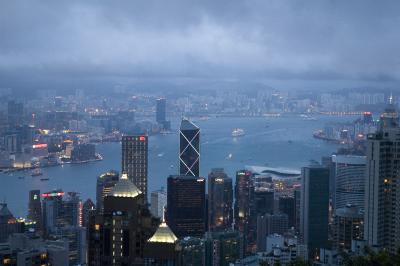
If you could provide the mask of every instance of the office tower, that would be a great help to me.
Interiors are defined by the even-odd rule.
[[[92,200],[89,198],[83,203],[82,212],[82,226],[86,228],[89,222],[89,217],[96,211],[96,207]]]
[[[363,213],[358,206],[347,205],[345,207],[337,209],[336,210],[334,221],[334,227],[333,231],[334,235],[334,246],[337,250],[344,251],[351,251],[352,241],[355,240],[363,240],[363,232],[364,228],[363,223]]]
[[[24,113],[24,108],[23,103],[17,102],[13,100],[12,100],[8,102],[7,111],[8,119],[8,123],[10,128],[13,129],[18,125],[20,125],[23,123]]]
[[[365,156],[343,155],[332,155],[332,161],[334,165],[335,187],[335,194],[334,192],[335,200],[335,209],[343,208],[349,204],[357,206],[362,209],[364,209],[364,198],[365,174],[366,158]]]
[[[119,174],[118,172],[114,170],[107,171],[109,172],[104,173],[97,177],[96,190],[96,208],[97,212],[102,213],[103,211],[104,203],[104,199],[107,194],[108,194],[118,181],[119,179]]]
[[[181,238],[189,236],[198,237],[203,237],[205,230],[205,179],[200,177],[184,176],[168,176],[167,199],[167,223],[178,238]]]
[[[210,232],[206,234],[205,243],[205,265],[222,266],[227,266],[232,265],[238,260],[243,258],[243,243],[241,234],[238,231],[229,230],[225,231],[215,232]]]
[[[122,141],[122,172],[127,174],[129,179],[136,185],[143,194],[146,201],[147,201],[147,191],[148,157],[148,136],[144,135],[136,135],[132,136],[123,136]]]
[[[274,210],[274,191],[273,189],[261,188],[256,188],[254,192],[254,200],[255,214],[258,215],[263,215],[267,213],[273,214]]]
[[[159,226],[157,230],[151,238],[147,242],[145,246],[144,251],[145,265],[179,265],[180,247],[178,243],[178,239],[173,233],[166,223],[162,222]]]
[[[28,219],[35,222],[36,223],[35,228],[36,232],[41,230],[42,222],[42,209],[40,195],[40,190],[31,190],[29,193],[29,200],[28,215]]]
[[[319,253],[319,248],[327,248],[328,236],[329,208],[329,169],[319,166],[302,167],[301,186],[300,227],[300,232],[303,242],[307,247],[309,258],[315,258]]]
[[[88,265],[144,265],[144,249],[146,242],[155,232],[159,223],[157,219],[153,218],[148,209],[144,195],[128,178],[127,174],[122,174],[121,178],[104,199],[104,213],[91,216],[88,234]]]
[[[151,192],[151,203],[150,210],[151,212],[155,217],[162,218],[164,217],[165,206],[167,205],[167,193],[163,186],[160,190],[158,190]]]
[[[244,245],[246,252],[251,252],[251,249],[253,249],[255,244],[255,235],[256,217],[254,214],[252,215],[251,211],[254,208],[253,203],[253,198],[254,190],[252,180],[252,172],[245,170],[236,171],[235,193],[234,216],[235,219],[234,228],[243,234],[244,240]]]
[[[374,134],[369,134],[367,138],[367,164],[366,171],[365,200],[364,233],[364,237],[368,245],[385,249],[394,254],[400,246],[400,198],[399,189],[400,177],[398,173],[400,166],[399,162],[400,152],[400,133],[398,113],[391,100],[389,105],[382,114],[380,118],[380,129]]]
[[[219,169],[213,169],[208,176],[208,214],[209,230],[213,231],[217,231],[232,228],[233,218],[233,198],[232,179],[227,176],[223,169],[217,168]]]
[[[282,196],[284,197],[279,197],[279,210],[282,214],[283,213],[287,214],[288,218],[288,227],[291,228],[295,228],[295,224],[296,224],[295,220],[296,214],[296,206],[295,199],[294,197]]]
[[[77,193],[73,192],[69,192],[66,194],[60,190],[55,190],[46,193],[42,193],[43,201],[42,200],[43,222],[43,227],[46,235],[54,233],[58,229],[65,227],[78,227],[82,225],[82,203]]]
[[[166,123],[166,99],[164,98],[160,98],[156,100],[156,122],[160,124],[163,124],[165,121]]]
[[[270,214],[268,213],[264,215],[259,215],[257,218],[257,251],[265,251],[266,245],[266,239],[268,235],[274,234],[278,234],[282,235],[287,232],[288,228],[288,218],[287,214],[282,213],[274,214]]]
[[[179,155],[180,165],[180,175],[187,175],[197,177],[199,176],[200,165],[200,129],[190,121],[188,119],[184,119],[181,121],[180,132],[180,151]]]

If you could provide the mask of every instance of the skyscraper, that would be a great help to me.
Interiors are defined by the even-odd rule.
[[[181,121],[180,132],[180,151],[179,155],[180,165],[180,175],[187,175],[197,177],[199,176],[200,162],[200,129],[190,121],[188,119],[184,119]]]
[[[257,218],[257,251],[265,251],[266,245],[266,237],[274,233],[282,235],[287,232],[288,228],[288,215],[283,213],[271,214],[267,213],[264,215],[259,215]]]
[[[224,170],[219,168],[212,170],[208,177],[208,215],[209,229],[212,231],[224,230],[227,229],[232,228],[233,218],[233,200],[232,179],[228,177]]]
[[[302,167],[301,188],[300,225],[300,231],[303,242],[307,247],[309,258],[315,258],[319,252],[319,248],[326,248],[328,240],[329,205],[329,169],[319,166]]]
[[[332,160],[334,167],[335,184],[334,189],[334,197],[335,209],[343,208],[349,204],[357,206],[362,209],[364,209],[364,204],[365,168],[366,160],[365,156],[343,155],[333,155]]]
[[[168,176],[167,199],[167,223],[178,238],[189,236],[199,237],[203,237],[205,230],[205,179],[200,177],[184,176]]]
[[[244,245],[246,252],[251,252],[255,245],[255,239],[256,231],[255,233],[256,221],[257,216],[251,211],[254,211],[254,188],[252,178],[252,172],[245,170],[236,171],[235,193],[234,216],[235,219],[234,228],[243,234],[244,240]]]
[[[165,207],[167,204],[167,193],[163,186],[160,190],[158,190],[151,192],[151,205],[150,210],[151,212],[155,217],[162,218],[164,217],[164,211]]]
[[[118,181],[119,179],[119,174],[117,171],[111,170],[105,173],[104,173],[97,177],[96,190],[96,211],[100,213],[104,212],[103,211],[104,203],[104,199],[107,194],[108,194]]]
[[[164,98],[158,98],[156,102],[156,122],[160,124],[163,124],[165,121],[166,123],[166,99]]]
[[[341,251],[345,250],[349,251],[351,250],[352,240],[363,240],[363,213],[358,206],[347,205],[343,208],[336,209],[334,221],[333,232],[333,243],[335,248]]]
[[[399,190],[400,178],[399,174],[400,166],[400,135],[399,118],[398,113],[391,100],[389,104],[380,118],[380,129],[374,134],[369,134],[367,138],[367,162],[366,173],[365,196],[364,235],[367,245],[386,249],[391,253],[395,253],[400,246],[400,195]]]
[[[153,218],[147,208],[145,199],[143,194],[128,178],[126,174],[123,174],[118,182],[104,199],[104,210],[103,214],[98,214],[90,218],[90,224],[88,228],[88,260],[89,265],[144,265],[144,249],[146,242],[156,231],[158,224],[157,219]]]
[[[29,193],[29,201],[28,218],[36,223],[35,229],[38,231],[42,230],[41,229],[42,223],[42,211],[40,195],[40,190],[31,190]]]
[[[147,202],[147,191],[148,157],[148,136],[144,135],[135,135],[133,136],[123,136],[122,141],[122,172],[127,174],[129,179],[136,185],[143,194]]]

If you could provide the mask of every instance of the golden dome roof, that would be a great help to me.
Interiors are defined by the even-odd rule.
[[[163,243],[175,243],[178,239],[174,234],[172,231],[165,222],[162,222],[155,233],[154,234],[148,241],[148,242]]]
[[[127,174],[122,174],[119,180],[116,184],[111,190],[108,195],[110,196],[117,197],[129,197],[133,198],[143,193],[128,179]]]

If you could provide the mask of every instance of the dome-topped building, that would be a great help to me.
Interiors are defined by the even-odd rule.
[[[123,173],[120,178],[119,180],[109,193],[108,196],[117,197],[127,197],[134,198],[143,193],[128,179],[127,173]]]

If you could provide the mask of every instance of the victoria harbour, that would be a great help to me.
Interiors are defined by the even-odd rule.
[[[323,128],[326,123],[349,121],[355,120],[355,116],[317,116],[316,120],[305,121],[296,115],[269,118],[262,117],[246,118],[224,117],[214,117],[207,120],[194,120],[201,129],[201,144],[200,175],[206,177],[212,168],[224,168],[229,176],[234,176],[235,171],[251,165],[286,168],[299,170],[303,166],[309,164],[310,160],[320,161],[322,156],[328,156],[337,150],[338,145],[316,139],[312,135],[315,130]],[[96,150],[104,157],[102,161],[80,164],[66,164],[59,166],[43,168],[43,177],[31,177],[28,171],[15,172],[11,175],[2,173],[0,177],[2,181],[0,189],[1,200],[5,200],[16,216],[26,216],[29,190],[38,189],[44,192],[59,188],[65,191],[79,191],[83,199],[89,198],[94,199],[96,194],[95,187],[97,176],[111,169],[121,171],[121,143],[111,143],[97,144]],[[179,141],[177,129],[181,119],[177,118],[172,121],[173,134],[149,136],[149,192],[166,186],[167,176],[179,173],[178,154]],[[231,131],[237,127],[243,128],[247,133],[243,136],[235,138],[231,136]],[[41,178],[49,178],[49,181],[41,181]]]

